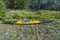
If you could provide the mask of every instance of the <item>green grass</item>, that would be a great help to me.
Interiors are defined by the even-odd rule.
[[[56,11],[54,11],[42,10],[34,12],[22,10],[13,10],[6,13],[7,14],[5,19],[10,19],[8,20],[17,19],[23,18],[32,19],[59,19],[60,17],[60,12]]]
[[[14,25],[4,24],[0,24],[0,40],[60,40],[60,20],[57,20],[51,23],[40,24],[38,25],[39,24],[33,25]]]
[[[2,19],[7,20],[11,20],[23,18],[36,19],[57,19],[57,20],[51,23],[38,24],[34,25],[16,25],[4,24],[0,24],[0,40],[60,40],[60,18],[59,20],[60,16],[60,12],[55,11],[41,10],[37,12],[34,12],[22,10],[15,10],[11,11],[8,11],[6,14],[5,18]]]

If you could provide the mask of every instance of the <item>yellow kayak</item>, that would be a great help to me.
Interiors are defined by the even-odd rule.
[[[34,20],[26,21],[19,20],[16,22],[13,23],[18,25],[21,24],[37,24],[42,23],[38,20]]]
[[[3,21],[3,23],[8,24],[18,24],[16,25],[25,24],[36,24],[45,23],[49,23],[55,21],[53,20],[19,20],[15,21]]]

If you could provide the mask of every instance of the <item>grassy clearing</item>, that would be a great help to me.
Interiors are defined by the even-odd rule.
[[[16,25],[4,24],[0,24],[0,40],[60,40],[60,20],[57,20],[51,23],[40,24],[38,25],[39,24],[33,25]],[[26,11],[14,10],[12,11],[8,11],[6,14],[5,18],[3,19],[8,20],[10,20],[23,18],[36,19],[59,19],[60,17],[60,12],[55,11],[51,11],[43,10],[36,12]]]
[[[58,20],[52,23],[48,23],[36,25],[14,25],[4,24],[0,24],[0,40],[60,40],[60,20]]]

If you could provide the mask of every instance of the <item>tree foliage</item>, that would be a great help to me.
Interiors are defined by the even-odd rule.
[[[59,0],[3,0],[6,2],[7,8],[16,9],[29,9],[27,8],[34,9],[38,9],[36,10],[42,9],[55,10],[60,10],[60,4]]]
[[[1,20],[4,16],[5,18],[6,7],[4,3],[2,2],[4,1],[0,1],[0,18]]]

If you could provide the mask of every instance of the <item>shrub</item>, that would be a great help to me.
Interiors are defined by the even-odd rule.
[[[13,17],[13,19],[19,19],[19,14],[15,14],[11,17]]]
[[[1,0],[0,3],[0,19],[3,19],[5,16],[6,9],[5,5]]]

